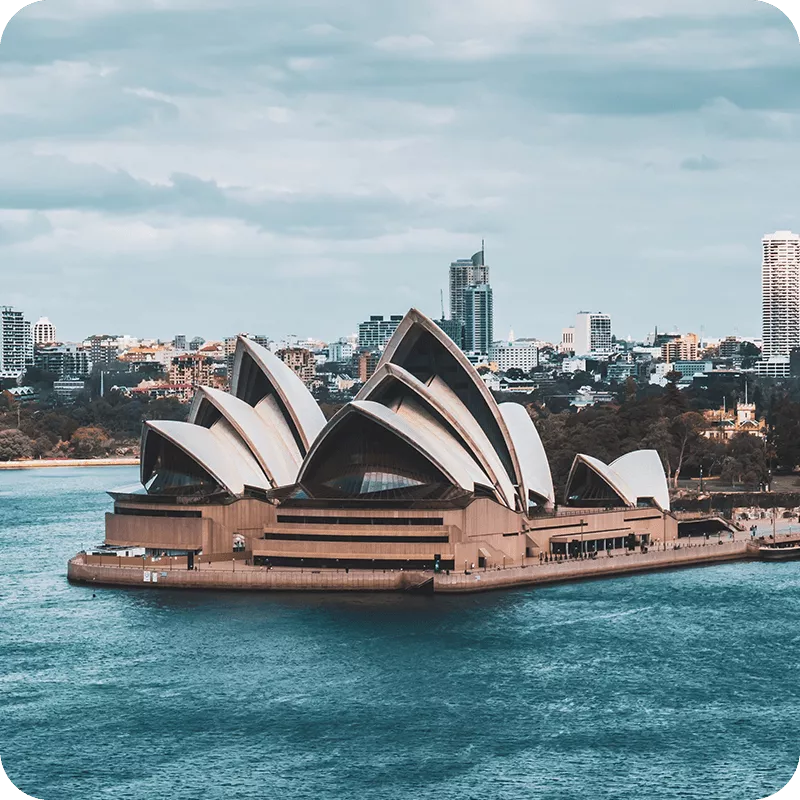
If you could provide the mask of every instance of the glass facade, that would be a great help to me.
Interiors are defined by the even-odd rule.
[[[149,441],[145,452],[147,459],[144,464],[144,478],[148,495],[169,495],[167,496],[213,494],[221,491],[221,487],[215,479],[193,459],[182,450],[168,440],[151,430],[147,438],[154,437],[156,442]]]
[[[570,494],[567,500],[568,504],[583,507],[598,507],[602,508],[623,507],[627,505],[623,498],[613,489],[611,485],[585,463],[579,463],[576,467],[573,477],[570,483]]]
[[[315,498],[411,499],[434,498],[450,492],[451,484],[446,477],[413,447],[377,423],[361,415],[354,414],[341,423],[335,435],[328,437],[316,452],[303,478],[303,488],[308,496]]]

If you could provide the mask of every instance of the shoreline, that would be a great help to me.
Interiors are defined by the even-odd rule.
[[[671,550],[624,554],[590,560],[554,562],[450,574],[416,571],[279,568],[266,569],[229,561],[203,565],[194,570],[165,562],[134,565],[135,559],[121,559],[116,566],[111,558],[94,558],[81,553],[68,560],[67,580],[79,584],[127,587],[209,590],[364,592],[386,591],[434,594],[463,594],[576,581],[751,560],[758,558],[753,542],[740,540],[717,543],[690,543]]]
[[[61,467],[85,467],[108,466],[137,466],[139,462],[139,457],[118,457],[114,458],[82,459],[47,459],[0,462],[0,470],[16,470]]]

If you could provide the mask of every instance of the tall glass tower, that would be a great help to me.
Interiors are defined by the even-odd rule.
[[[464,351],[469,352],[488,354],[493,341],[493,298],[491,286],[487,283],[467,287],[463,292],[464,302]]]
[[[460,259],[451,263],[450,267],[449,280],[450,320],[460,320],[466,324],[464,291],[469,287],[489,283],[489,267],[484,264],[484,249],[476,253],[469,259]]]

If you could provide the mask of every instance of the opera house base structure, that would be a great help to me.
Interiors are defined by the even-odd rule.
[[[439,327],[412,308],[387,345],[377,369],[356,398],[328,421],[298,377],[270,351],[243,337],[237,343],[231,393],[204,387],[195,396],[188,422],[150,421],[143,426],[139,485],[111,491],[115,509],[106,515],[105,545],[71,559],[67,573],[72,580],[109,584],[199,588],[470,591],[567,577],[564,563],[581,566],[585,574],[663,567],[678,532],[660,459],[654,451],[635,451],[607,465],[589,456],[576,456],[567,484],[565,504],[557,510],[547,456],[525,407],[510,402],[498,405],[469,361]],[[695,560],[712,556],[696,552]]]

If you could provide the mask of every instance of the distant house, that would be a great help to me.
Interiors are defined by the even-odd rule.
[[[702,413],[706,421],[706,425],[701,434],[707,438],[717,440],[728,440],[739,434],[746,434],[756,436],[762,440],[766,438],[766,419],[757,419],[755,403],[741,403],[733,410],[728,410],[724,408],[709,410]]]
[[[20,403],[33,402],[38,399],[38,394],[34,387],[28,386],[19,386],[6,389],[1,392],[5,398],[11,401]]]

